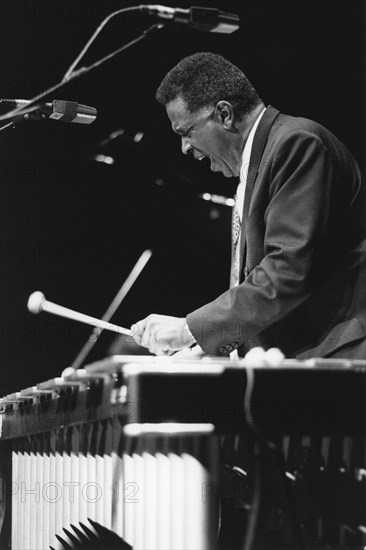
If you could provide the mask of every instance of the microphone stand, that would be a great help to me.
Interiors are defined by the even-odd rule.
[[[109,322],[114,314],[117,310],[128,293],[145,267],[152,254],[151,250],[145,250],[142,254],[124,282],[122,286],[101,319],[103,321]],[[63,376],[68,373],[80,368],[85,359],[96,343],[103,330],[101,327],[95,327],[91,333],[88,339],[70,366],[63,372]]]
[[[82,67],[78,70],[74,70],[70,73],[68,71],[62,81],[52,86],[43,92],[32,98],[26,106],[22,106],[12,110],[0,116],[0,122],[3,121],[16,118],[29,113],[39,108],[39,105],[34,106],[39,100],[44,98],[53,92],[63,87],[70,82],[77,79],[103,64],[117,55],[141,41],[154,32],[162,29],[166,25],[163,23],[159,23],[151,26],[145,30],[136,38],[114,51],[86,67]],[[0,127],[0,131],[14,124],[13,119],[12,122]]]

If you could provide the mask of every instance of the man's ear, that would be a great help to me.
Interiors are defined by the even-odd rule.
[[[218,121],[225,129],[229,130],[233,127],[234,121],[234,110],[232,104],[227,101],[222,100],[217,103],[215,109],[215,113]]]

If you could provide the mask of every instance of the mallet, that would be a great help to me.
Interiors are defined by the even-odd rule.
[[[27,306],[29,311],[32,313],[37,314],[43,311],[80,322],[98,327],[99,328],[127,335],[132,335],[131,330],[118,326],[82,313],[80,313],[46,300],[45,295],[39,291],[35,291],[29,297]]]

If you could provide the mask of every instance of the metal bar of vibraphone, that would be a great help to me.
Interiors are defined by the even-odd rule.
[[[178,477],[174,475],[172,461],[168,456],[169,448],[168,444],[164,447],[156,452],[156,462],[157,476],[160,481],[160,484],[158,489],[160,497],[156,509],[155,517],[156,523],[156,528],[159,536],[158,541],[162,548],[168,548],[172,538],[172,534],[173,526],[171,520],[171,495],[176,494],[170,481],[171,479],[173,483]],[[164,524],[166,521],[168,525],[168,528],[164,530]],[[180,483],[183,483],[183,479],[180,479]]]
[[[42,433],[41,454],[41,460],[42,470],[39,477],[42,484],[42,490],[41,499],[42,505],[39,510],[41,515],[41,533],[40,542],[41,540],[40,548],[45,548],[49,542],[50,536],[50,510],[45,500],[47,497],[47,491],[49,486],[50,480],[50,433]]]
[[[129,517],[133,516],[134,529],[133,530],[133,536],[130,540],[130,544],[138,548],[144,548],[144,537],[145,509],[144,511],[146,497],[144,473],[144,463],[141,442],[137,440],[136,445],[132,452],[132,465],[133,471],[132,478],[126,477],[126,507],[128,507],[130,512]],[[125,541],[129,542],[127,537]],[[128,521],[126,521],[126,525],[128,525]]]
[[[32,550],[37,550],[36,539],[36,528],[35,530],[36,520],[37,504],[40,499],[39,490],[39,485],[37,482],[37,467],[36,444],[36,438],[32,438],[29,443],[30,445],[30,481],[29,485],[30,497],[34,494],[35,499],[31,498],[29,504],[30,508],[29,521],[30,519],[29,536],[29,548]]]
[[[70,524],[76,525],[78,523],[79,507],[80,494],[79,479],[79,467],[80,445],[80,426],[72,426],[70,436],[70,441],[71,445],[70,450],[71,457],[70,458],[70,464],[71,472],[70,479],[71,483],[70,488]]]
[[[88,460],[87,456],[88,452],[88,445],[90,429],[90,425],[85,423],[80,426],[80,442],[79,465],[79,470],[78,474],[80,491],[79,492],[79,513],[78,517],[79,521],[84,524],[87,522],[88,512],[88,506],[87,501],[84,495],[84,489],[87,485],[88,479]]]
[[[63,527],[69,527],[71,520],[70,510],[72,490],[71,483],[71,436],[70,431],[73,428],[66,428],[66,426],[63,430],[63,439],[64,447],[62,455],[63,479],[63,483],[61,487],[61,497],[60,501],[62,502],[62,524],[59,532],[62,532]]]
[[[12,478],[13,482],[12,503],[12,545],[15,550],[19,548],[22,541],[20,541],[21,531],[17,529],[16,523],[18,522],[22,525],[22,508],[20,505],[20,499],[18,493],[20,490],[21,472],[23,468],[21,451],[19,442],[15,442],[13,446],[12,455]]]
[[[180,457],[179,443],[177,441],[177,449],[172,448],[169,452],[168,456],[171,462],[171,481],[170,485],[171,493],[170,499],[171,503],[170,514],[171,530],[171,543],[173,549],[178,549],[184,539],[184,525],[181,520],[184,516],[184,464]],[[161,533],[164,533],[164,525],[160,524]],[[161,472],[163,479],[164,477],[164,471]]]
[[[119,418],[114,418],[112,421],[112,447],[111,460],[112,482],[112,496],[111,525],[111,529],[122,538],[124,532],[124,517],[123,512],[124,508],[123,493],[123,488],[125,483],[123,461],[124,438],[122,426]]]
[[[110,530],[112,527],[112,522],[113,482],[112,447],[113,449],[113,425],[111,419],[107,419],[105,422],[104,445],[103,453],[104,483],[104,488],[105,494],[103,499],[104,505],[104,526]]]
[[[55,535],[62,533],[63,521],[63,498],[62,496],[64,484],[64,428],[62,427],[57,430],[56,437],[55,462],[55,476],[53,480],[55,491],[55,504],[54,508],[55,528]],[[54,540],[52,544],[57,545],[57,540]]]
[[[97,445],[96,449],[95,462],[96,486],[95,485],[96,503],[96,521],[102,525],[105,525],[104,503],[108,496],[106,489],[104,477],[104,465],[103,461],[105,448],[104,447],[104,442],[106,426],[104,421],[100,421],[98,424]]]
[[[96,472],[96,455],[98,436],[98,431],[99,427],[97,422],[94,422],[89,433],[89,445],[87,455],[87,468],[88,480],[86,485],[83,489],[84,497],[87,501],[87,513],[89,518],[95,521],[96,519],[96,496],[95,492],[97,483]]]
[[[153,548],[157,543],[157,503],[161,497],[157,492],[156,481],[158,475],[157,468],[157,463],[156,454],[155,456],[147,452],[143,452],[142,457],[144,468],[144,487],[145,493],[143,517],[144,525],[143,534],[144,532],[144,544],[145,548]]]
[[[122,462],[123,476],[122,474],[123,484],[121,488],[123,503],[122,512],[123,516],[123,529],[121,535],[127,542],[134,541],[135,533],[135,516],[133,512],[133,503],[130,499],[129,488],[134,482],[135,474],[133,454],[132,446],[132,442],[124,441],[124,448],[122,458]]]
[[[41,481],[43,476],[42,470],[43,471],[44,458],[42,454],[42,434],[38,434],[35,439],[36,472],[37,497],[35,507],[35,523],[34,527],[35,531],[35,548],[41,548],[42,543],[43,519],[43,506],[42,489],[42,485]]]
[[[49,546],[57,544],[57,540],[55,536],[56,532],[56,512],[57,500],[58,496],[56,492],[57,491],[56,476],[56,459],[57,437],[57,432],[53,430],[50,434],[50,444],[49,467],[49,484],[47,501],[46,502],[49,509],[49,540],[45,543],[49,545]]]

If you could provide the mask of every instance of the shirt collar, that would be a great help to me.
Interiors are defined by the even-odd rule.
[[[240,173],[240,180],[244,178],[246,179],[247,172],[248,170],[251,152],[253,142],[255,133],[261,119],[266,109],[266,106],[258,116],[253,125],[251,129],[244,147],[242,155],[242,161]]]

